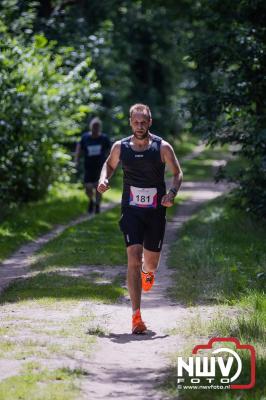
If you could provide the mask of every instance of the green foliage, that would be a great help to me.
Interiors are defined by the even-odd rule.
[[[99,98],[98,87],[95,72],[90,66],[91,61],[87,54],[81,62],[69,68],[67,62],[71,56],[71,51],[67,49],[55,52],[55,43],[50,41],[41,33],[31,36],[22,34],[19,26],[7,25],[3,18],[0,23],[1,48],[0,69],[1,88],[0,99],[0,178],[1,182],[0,203],[26,201],[38,199],[45,194],[50,183],[57,179],[63,179],[64,175],[69,168],[70,158],[62,144],[66,136],[72,135],[78,132],[80,128],[80,122],[88,112],[95,108],[95,101]],[[17,2],[6,2],[1,5],[9,20],[17,9]],[[30,17],[25,10],[24,20],[31,20],[33,10],[29,9]]]
[[[187,77],[187,88],[190,99],[189,108],[195,129],[205,133],[211,143],[229,143],[238,145],[237,152],[248,161],[233,178],[239,183],[238,202],[248,211],[253,211],[260,215],[265,217],[266,203],[266,161],[265,157],[266,141],[265,121],[266,123],[265,82],[265,73],[266,69],[265,58],[266,47],[265,40],[265,27],[266,7],[265,2],[259,0],[250,2],[243,0],[238,2],[201,0],[203,1],[191,3],[186,23],[187,30],[183,32],[183,41],[180,47],[187,52],[183,59]]]
[[[121,130],[128,129],[128,108],[135,102],[144,102],[149,104],[153,112],[154,130],[165,136],[170,132],[175,133],[177,124],[176,85],[179,75],[179,69],[180,63],[177,54],[177,45],[178,25],[171,15],[172,9],[162,5],[152,5],[146,1],[111,0],[99,2],[95,0],[86,0],[81,3],[70,2],[48,11],[49,16],[42,8],[41,19],[42,27],[50,39],[56,39],[59,44],[71,45],[75,47],[76,57],[81,57],[83,53],[89,51],[92,56],[92,64],[95,68],[102,85],[102,100],[100,112],[108,131],[116,136],[121,135]]]
[[[228,0],[172,1],[152,0],[65,1],[22,2],[17,0],[3,0],[1,4],[0,34],[1,38],[1,74],[0,115],[1,143],[0,158],[1,162],[0,177],[4,184],[1,193],[2,202],[39,198],[45,192],[49,182],[62,177],[70,159],[61,143],[76,141],[82,129],[87,128],[86,115],[98,113],[103,120],[105,131],[117,138],[128,134],[128,108],[132,103],[141,101],[150,104],[153,114],[153,130],[162,136],[177,135],[183,126],[207,137],[210,144],[238,144],[235,150],[244,161],[241,168],[220,172],[220,178],[225,176],[238,182],[237,203],[247,210],[265,217],[266,201],[266,169],[265,150],[266,146],[265,115],[265,29],[266,5],[262,0],[251,1],[241,0],[236,4]],[[101,84],[100,89],[94,69]]]

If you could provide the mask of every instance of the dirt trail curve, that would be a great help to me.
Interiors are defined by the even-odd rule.
[[[207,182],[188,182],[183,184],[182,192],[190,195],[189,199],[178,208],[177,214],[173,220],[167,224],[166,235],[161,260],[154,287],[151,292],[142,294],[142,316],[149,329],[147,335],[130,335],[131,317],[130,299],[126,298],[119,304],[113,305],[93,305],[93,311],[101,320],[105,318],[106,324],[105,328],[107,333],[98,339],[99,350],[94,353],[91,362],[93,369],[89,371],[89,376],[83,383],[83,388],[84,399],[96,400],[111,399],[128,400],[132,399],[145,400],[149,399],[156,400],[167,400],[166,395],[159,392],[154,387],[163,380],[164,371],[169,362],[166,354],[182,349],[187,340],[182,334],[183,322],[194,316],[184,307],[172,302],[166,295],[166,291],[171,285],[171,272],[167,267],[166,262],[170,244],[174,241],[183,223],[187,221],[195,211],[199,205],[218,196],[227,189],[224,185]],[[211,316],[214,311],[214,307],[208,306],[198,306],[197,313]],[[180,335],[174,336],[167,335],[166,330],[178,326],[180,326]]]
[[[182,351],[186,342],[186,338],[182,331],[183,324],[191,318],[197,315],[212,316],[215,311],[215,307],[209,306],[198,306],[196,311],[190,310],[172,301],[167,297],[166,292],[171,285],[171,272],[167,267],[166,261],[169,247],[174,240],[178,240],[178,233],[184,222],[186,222],[201,204],[218,196],[227,190],[226,185],[210,182],[183,182],[181,193],[190,195],[189,199],[179,206],[177,214],[172,221],[167,224],[166,235],[159,270],[156,276],[156,282],[151,292],[143,294],[142,301],[142,316],[148,327],[149,331],[144,335],[134,335],[130,334],[131,320],[131,310],[129,298],[123,298],[119,303],[112,305],[89,303],[87,311],[97,316],[100,326],[104,328],[105,334],[98,338],[96,349],[90,359],[79,359],[79,367],[88,371],[88,376],[80,381],[82,391],[79,400],[102,400],[115,398],[121,400],[135,399],[140,400],[167,400],[167,396],[156,389],[156,385],[164,380],[164,372],[169,363],[168,354],[178,350]],[[61,226],[56,230],[23,247],[0,267],[0,279],[2,287],[15,278],[27,273],[30,262],[30,257],[41,245],[54,237],[64,230],[66,226]],[[180,334],[173,336],[167,335],[167,330],[180,325]],[[69,224],[68,226],[78,223],[86,216]],[[124,267],[124,277],[127,271]],[[26,249],[26,254],[22,251]],[[4,285],[2,279],[5,279]]]

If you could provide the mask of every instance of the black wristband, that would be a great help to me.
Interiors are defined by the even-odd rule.
[[[171,192],[175,195],[173,196],[176,196],[178,191],[177,190],[176,188],[172,188],[168,191]]]

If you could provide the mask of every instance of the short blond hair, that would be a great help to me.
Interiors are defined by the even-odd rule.
[[[144,104],[138,103],[136,103],[130,107],[129,114],[131,119],[134,112],[141,112],[148,115],[149,119],[151,119],[152,118],[151,113],[149,106]]]

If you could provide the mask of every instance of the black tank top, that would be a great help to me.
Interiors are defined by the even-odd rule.
[[[162,139],[157,136],[152,134],[151,137],[152,142],[149,148],[143,151],[134,151],[130,145],[130,143],[132,136],[122,139],[121,144],[120,159],[123,171],[123,186],[122,205],[123,207],[132,206],[132,188],[155,188],[157,192],[157,196],[152,205],[145,205],[144,208],[161,208],[161,199],[166,191],[164,178],[165,168],[165,163],[162,162],[161,157],[160,150]],[[135,197],[142,194],[141,191],[133,193],[135,200]],[[155,191],[151,191],[151,195],[153,196]],[[140,196],[138,199],[144,198]],[[142,207],[141,204],[138,205]]]

